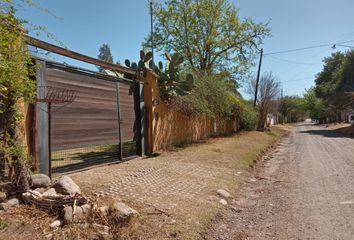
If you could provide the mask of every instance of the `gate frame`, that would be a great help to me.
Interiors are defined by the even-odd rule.
[[[145,156],[145,114],[144,91],[144,82],[138,80],[134,80],[106,75],[101,73],[86,69],[73,66],[67,65],[33,56],[32,58],[35,60],[37,69],[36,74],[36,82],[37,86],[43,86],[47,85],[46,74],[46,68],[49,67],[74,73],[78,73],[108,81],[117,82],[117,96],[119,137],[120,153],[119,160],[123,160],[121,128],[121,116],[119,108],[119,82],[128,83],[134,87],[133,93],[135,118],[138,124],[138,138],[136,141],[136,155]],[[44,103],[35,103],[35,120],[33,123],[35,126],[34,142],[35,148],[34,156],[39,164],[39,172],[51,176],[51,160],[50,144],[48,135],[49,129],[48,117],[44,111],[40,111],[42,107],[46,107]],[[96,59],[77,53],[37,40],[41,42],[41,46],[36,46],[32,42],[27,44],[68,57],[104,67],[107,67],[107,63],[103,61]],[[110,68],[121,73],[136,74],[135,70],[115,64],[108,64]],[[72,57],[72,52],[80,57]],[[89,58],[90,61],[86,61],[84,57]],[[59,49],[60,53],[57,52],[55,48]],[[36,94],[40,94],[38,90]],[[70,53],[65,53],[66,50]]]

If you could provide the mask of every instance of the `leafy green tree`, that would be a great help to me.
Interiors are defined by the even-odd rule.
[[[98,59],[111,63],[113,63],[113,55],[112,57],[110,46],[107,44],[102,44],[99,49],[99,52]],[[102,66],[97,66],[98,70],[101,72],[103,72],[104,68],[100,67]]]
[[[352,109],[354,108],[354,104],[352,96],[354,91],[354,50],[350,50],[352,51],[348,51],[345,55],[345,58],[340,67],[336,72],[335,74],[335,78],[339,79],[339,83],[337,87],[337,92],[342,95],[342,98],[346,99],[343,103],[344,107],[349,107],[349,105]]]
[[[278,110],[281,116],[281,122],[289,123],[292,122],[297,122],[304,119],[306,114],[305,113],[302,108],[302,102],[303,99],[297,96],[285,96],[279,99],[279,103]]]
[[[328,111],[323,100],[317,97],[315,92],[315,88],[309,88],[304,95],[302,105],[303,109],[308,112],[311,119],[318,120],[322,123],[325,122],[325,119],[328,115]]]
[[[324,64],[323,69],[317,76],[315,81],[316,85],[315,90],[316,96],[323,100],[323,102],[327,107],[329,111],[328,114],[336,116],[342,111],[348,108],[348,95],[343,94],[343,89],[339,88],[339,85],[341,81],[341,78],[338,73],[346,57],[343,53],[339,52],[335,52],[331,56],[324,59]]]
[[[35,93],[35,83],[31,80],[29,68],[31,61],[30,55],[26,46],[24,36],[26,32],[22,27],[23,21],[18,20],[15,16],[15,8],[11,1],[6,0],[0,2],[2,6],[7,6],[0,11],[0,161],[3,167],[5,162],[11,163],[14,175],[13,180],[17,187],[17,191],[25,191],[29,189],[27,168],[25,166],[23,148],[19,139],[19,122],[22,118],[22,114],[18,107],[21,102],[30,102],[34,99]]]
[[[255,23],[251,18],[240,19],[237,8],[227,0],[167,0],[162,3],[156,3],[154,7],[154,15],[155,19],[153,41],[154,39],[154,46],[158,51],[169,52],[175,52],[184,57],[186,66],[194,70],[198,70],[213,72],[222,72],[227,71],[234,77],[245,74],[251,65],[254,53],[258,50],[258,46],[262,43],[263,39],[269,35],[270,31],[267,24]],[[151,44],[150,40],[151,36],[147,39],[147,44]]]

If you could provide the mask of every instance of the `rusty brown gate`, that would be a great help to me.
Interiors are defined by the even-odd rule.
[[[141,144],[140,103],[141,86],[139,82],[123,78],[108,75],[84,69],[47,61],[42,64],[42,80],[36,84],[56,88],[63,88],[73,90],[77,93],[74,102],[62,104],[52,104],[51,109],[51,118],[47,127],[50,132],[49,137],[49,173],[57,174],[69,172],[102,164],[119,162],[141,154],[142,148]],[[42,115],[42,119],[46,119],[43,111],[48,109],[42,104],[37,107],[38,115]]]

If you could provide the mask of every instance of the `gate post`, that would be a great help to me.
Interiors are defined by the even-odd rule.
[[[36,120],[35,127],[36,125],[35,136],[36,150],[35,157],[37,158],[37,162],[39,162],[39,172],[45,174],[49,176],[50,174],[50,165],[49,161],[50,161],[49,143],[48,132],[49,134],[48,116],[46,111],[47,107],[46,103],[42,102],[36,102],[35,107],[36,116]],[[36,77],[37,95],[40,99],[44,93],[44,92],[40,90],[39,86],[46,86],[47,83],[45,71],[46,65],[45,61],[40,60],[36,60]]]
[[[139,80],[136,84],[136,86],[137,92],[135,101],[137,102],[138,114],[139,119],[136,120],[139,121],[139,142],[137,143],[138,145],[138,153],[140,156],[144,156],[145,154],[145,116],[144,87],[144,82],[139,82]]]

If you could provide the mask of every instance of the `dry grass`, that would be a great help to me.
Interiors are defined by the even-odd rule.
[[[140,199],[132,195],[120,193],[111,197],[122,199],[141,213],[139,220],[132,226],[127,226],[120,229],[119,236],[123,239],[199,239],[213,218],[225,208],[219,202],[219,198],[216,194],[216,190],[222,188],[227,190],[235,197],[239,184],[242,180],[242,173],[246,174],[247,170],[252,164],[272,143],[283,135],[285,131],[275,127],[272,132],[243,132],[231,137],[210,139],[206,144],[193,144],[183,148],[178,148],[154,158],[142,159],[135,160],[122,164],[90,170],[84,173],[73,174],[73,178],[84,186],[85,191],[92,194],[96,189],[107,189],[108,183],[118,179],[129,180],[122,187],[128,191],[132,188],[134,193],[141,197]],[[154,179],[149,176],[141,176],[142,180],[135,184],[135,175],[139,175],[140,169],[153,169]],[[182,186],[197,192],[193,195],[189,195],[183,187],[171,192],[169,188],[175,182],[180,182]],[[98,200],[105,203],[110,199],[106,197]],[[193,186],[200,186],[200,189],[193,189]],[[165,179],[174,179],[171,182]],[[149,181],[152,179],[157,181]],[[132,181],[130,186],[129,181]]]
[[[247,174],[247,170],[270,145],[284,134],[285,130],[274,128],[272,132],[243,132],[231,137],[211,139],[204,144],[194,144],[168,152],[164,152],[159,156],[152,158],[136,159],[120,164],[101,167],[70,175],[81,187],[83,192],[91,198],[96,200],[100,206],[107,205],[114,199],[122,200],[141,214],[138,218],[134,219],[127,224],[119,224],[112,228],[109,235],[100,234],[97,226],[88,223],[70,225],[52,233],[52,239],[181,239],[200,239],[212,220],[226,209],[219,202],[216,190],[222,188],[228,191],[235,197],[239,185]],[[44,236],[48,234],[48,227],[52,219],[48,219],[32,231],[32,236]],[[110,195],[101,197],[95,197],[95,193],[102,191],[108,192],[111,186],[116,186],[117,190]],[[11,227],[6,228],[11,232]],[[28,212],[22,214],[28,216]],[[0,240],[2,236],[0,231]]]

